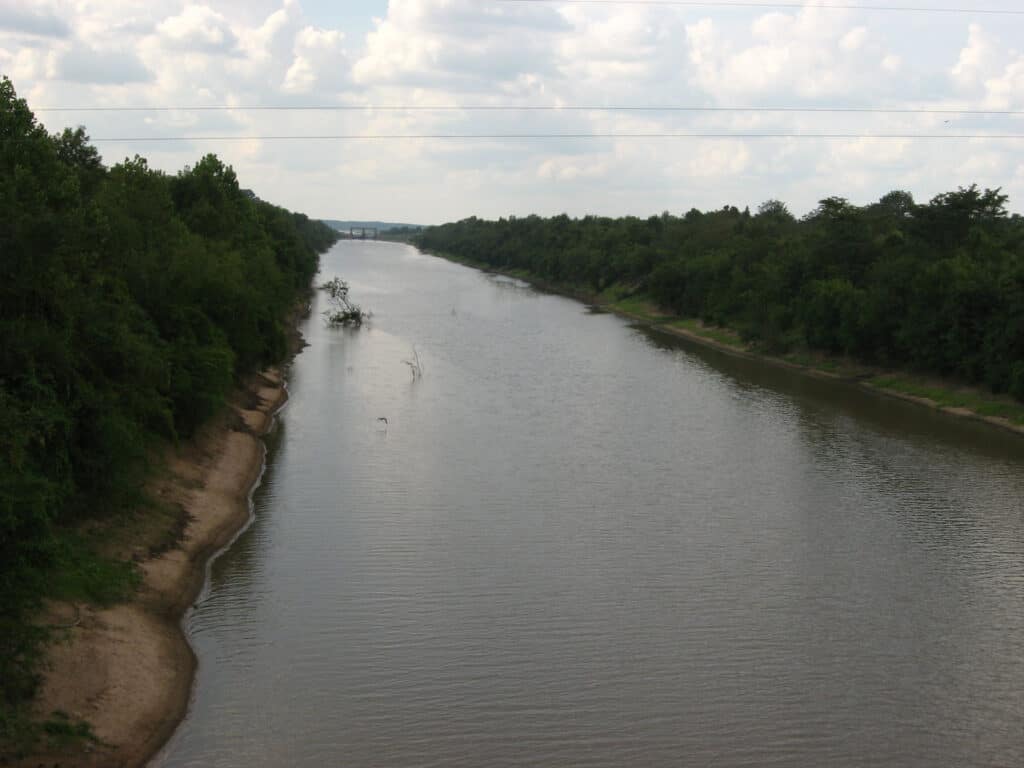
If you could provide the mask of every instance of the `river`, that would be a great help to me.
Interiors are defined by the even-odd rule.
[[[154,764],[166,768],[232,766],[1024,766],[1024,439],[838,383],[731,357],[641,329],[570,300],[425,255],[406,245],[346,240],[322,258],[322,278],[340,275],[351,283],[351,297],[375,315],[361,331],[325,328],[321,294],[302,330],[309,344],[290,368],[290,400],[272,437],[253,524],[212,567],[210,586],[186,621],[200,663],[190,714]],[[417,380],[405,363],[416,351],[424,370]]]

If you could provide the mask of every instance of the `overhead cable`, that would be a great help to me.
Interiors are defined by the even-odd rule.
[[[941,107],[850,107],[832,106],[808,107],[786,106],[713,106],[685,105],[337,105],[321,104],[299,105],[255,105],[127,106],[55,106],[34,108],[34,112],[192,112],[215,111],[317,111],[332,112],[395,111],[420,112],[652,112],[725,113],[745,112],[766,113],[911,114],[998,116],[1024,116],[1024,110]]]
[[[872,5],[848,3],[827,4],[823,3],[779,2],[746,2],[683,0],[491,0],[498,3],[539,4],[614,5],[702,7],[706,8],[729,9],[848,10],[911,13],[946,14],[1004,15],[1017,16],[1024,15],[1024,10],[1014,10],[985,8],[885,5]]]

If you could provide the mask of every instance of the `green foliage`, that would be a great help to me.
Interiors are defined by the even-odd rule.
[[[489,222],[474,218],[427,229],[414,238],[419,246],[465,261],[510,271],[522,270],[541,279],[597,293],[617,285],[635,286],[670,314],[737,329],[743,339],[775,354],[799,350],[846,355],[866,363],[901,366],[954,378],[1024,400],[1024,218],[1007,214],[1006,197],[998,190],[980,190],[973,184],[919,205],[908,192],[892,191],[873,205],[859,207],[840,197],[827,198],[808,216],[798,221],[780,201],[768,200],[753,214],[730,207],[708,212],[692,210],[680,217],[665,214],[645,220],[633,218],[512,218]],[[631,313],[653,316],[652,310],[634,308]]]
[[[1019,400],[1024,401],[1024,361],[1016,361],[1012,366],[1008,390],[1010,394]]]
[[[880,376],[869,380],[872,386],[931,401],[937,406],[949,408],[965,408],[980,415],[1004,418],[1016,424],[1024,425],[1024,405],[990,398],[970,392],[944,388],[898,376]]]
[[[51,717],[42,724],[42,729],[46,736],[48,741],[52,746],[61,747],[76,743],[91,742],[95,743],[99,741],[88,722],[72,719],[67,713],[57,710],[52,713]]]
[[[744,345],[741,339],[737,337],[735,333],[715,327],[707,327],[701,324],[700,321],[692,319],[684,319],[680,320],[674,321],[669,325],[682,329],[711,340],[722,345],[739,349],[744,349]]]
[[[659,311],[657,306],[642,296],[632,295],[614,301],[611,305],[614,310],[624,313],[647,322],[657,322],[665,320],[667,316]],[[610,290],[614,292],[614,284]]]
[[[35,686],[34,664],[46,633],[27,622],[44,596],[105,603],[127,596],[138,579],[133,565],[97,556],[97,544],[72,532],[136,504],[154,441],[188,436],[221,406],[237,375],[279,358],[286,351],[282,320],[317,270],[319,254],[337,238],[326,225],[258,200],[240,189],[234,171],[211,154],[173,177],[154,170],[139,156],[106,169],[83,129],[48,135],[6,77],[0,79],[0,208],[5,212],[0,234],[0,740],[24,730],[22,708]]]
[[[141,574],[134,563],[103,556],[97,552],[101,543],[77,531],[61,531],[54,539],[51,548],[53,567],[47,586],[47,595],[54,599],[76,602],[87,602],[99,605],[109,605],[128,599],[141,581]]]

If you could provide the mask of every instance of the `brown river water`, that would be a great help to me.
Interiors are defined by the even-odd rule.
[[[344,241],[323,258],[322,279],[338,275],[351,282],[353,299],[375,313],[371,325],[356,332],[324,328],[321,295],[302,330],[309,344],[290,369],[290,401],[273,436],[252,525],[212,567],[209,587],[185,623],[200,663],[190,714],[154,765],[166,768],[242,766],[1024,766],[1024,439],[832,382],[731,357],[633,327],[623,319],[394,244]],[[406,364],[416,348],[424,374],[414,381]]]

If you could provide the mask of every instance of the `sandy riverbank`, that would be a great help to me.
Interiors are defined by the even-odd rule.
[[[133,602],[103,609],[80,607],[80,622],[67,632],[66,640],[52,644],[45,665],[45,680],[35,705],[42,716],[57,710],[90,723],[100,743],[61,754],[34,755],[20,765],[58,765],[62,768],[118,768],[144,765],[168,739],[186,712],[196,661],[182,629],[181,618],[202,589],[209,558],[228,543],[250,519],[250,492],[262,472],[265,450],[261,437],[271,427],[273,416],[287,398],[282,372],[275,367],[255,376],[233,400],[230,413],[206,429],[192,443],[172,453],[168,476],[157,493],[180,503],[189,516],[180,544],[140,563],[144,581]]]

